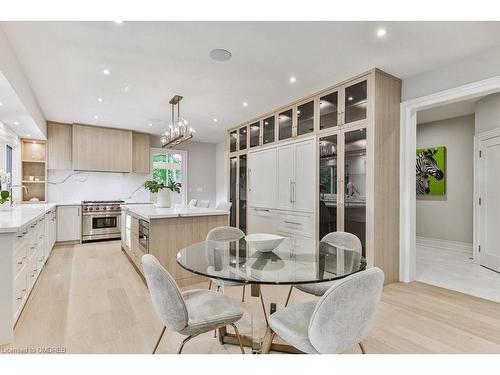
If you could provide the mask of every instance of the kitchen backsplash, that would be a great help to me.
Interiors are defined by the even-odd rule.
[[[120,199],[128,201],[141,202],[150,202],[150,193],[141,186],[146,180],[150,178],[150,174],[124,173],[115,173],[72,171],[65,170],[48,170],[48,200],[52,202],[68,202],[86,200],[111,200]]]

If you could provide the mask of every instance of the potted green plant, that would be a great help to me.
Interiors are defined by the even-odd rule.
[[[5,188],[10,182],[10,173],[3,171],[5,170],[0,170],[0,210],[5,208],[9,206],[3,204],[9,201],[10,194],[8,190],[4,190],[4,186]]]
[[[181,183],[170,178],[167,184],[153,180],[146,181],[143,186],[152,193],[156,193],[157,197],[156,206],[159,207],[170,207],[170,191],[180,193]]]

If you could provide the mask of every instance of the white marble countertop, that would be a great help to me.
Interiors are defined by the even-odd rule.
[[[0,210],[0,233],[9,233],[16,232],[21,228],[32,223],[40,218],[48,211],[57,205],[53,203],[23,204],[16,204],[11,208],[9,203],[4,203],[10,206],[8,209],[2,208]]]
[[[206,208],[194,208],[186,206],[179,206],[171,208],[158,208],[154,205],[149,204],[139,205],[129,205],[131,206],[126,205],[122,205],[122,210],[127,211],[132,215],[146,220],[168,218],[183,217],[204,216],[225,215],[229,215],[228,211]]]

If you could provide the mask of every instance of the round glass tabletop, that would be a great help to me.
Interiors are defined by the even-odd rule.
[[[245,242],[245,237],[235,241],[205,241],[191,245],[179,251],[177,255],[177,263],[188,271],[211,278],[241,283],[256,284],[302,284],[324,282],[343,278],[366,268],[366,260],[358,252],[321,241],[316,247],[314,241],[306,239],[286,238],[271,252],[260,252],[254,249],[253,244]]]

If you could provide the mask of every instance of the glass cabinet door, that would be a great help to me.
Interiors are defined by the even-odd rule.
[[[293,113],[292,109],[280,113],[278,116],[279,134],[279,140],[282,140],[287,139],[292,137],[293,118]]]
[[[237,150],[237,144],[238,134],[236,130],[230,132],[230,152],[236,152]]]
[[[339,125],[338,122],[338,92],[334,92],[319,98],[321,99],[319,103],[320,107],[320,130],[334,127]]]
[[[351,131],[345,133],[344,170],[344,231],[355,234],[361,240],[363,249],[363,255],[365,255],[366,237],[366,146],[367,142],[366,133],[366,129],[360,129]]]
[[[310,102],[297,106],[297,135],[301,135],[313,132],[314,130],[314,101],[310,101]]]
[[[338,135],[330,135],[319,139],[319,153],[320,157],[319,168],[319,223],[320,239],[324,237],[327,233],[337,231],[337,205],[338,201],[337,188],[337,181],[338,177],[337,170],[338,153],[337,144]]]
[[[263,144],[273,143],[275,140],[275,116],[272,116],[263,120]]]
[[[346,124],[361,120],[367,119],[367,81],[365,80],[345,88],[344,105],[345,105],[344,122]]]
[[[236,228],[236,218],[237,208],[236,204],[237,200],[237,158],[233,156],[230,160],[230,202],[232,203],[230,211],[230,225]]]
[[[250,130],[250,148],[257,146],[259,146],[260,142],[260,122],[255,122],[257,123],[250,124],[249,128]]]
[[[239,223],[239,227],[242,231],[246,233],[246,221],[247,199],[247,155],[240,155],[239,158],[239,206],[238,211]]]
[[[239,150],[243,150],[247,148],[247,128],[246,126],[239,129]]]

